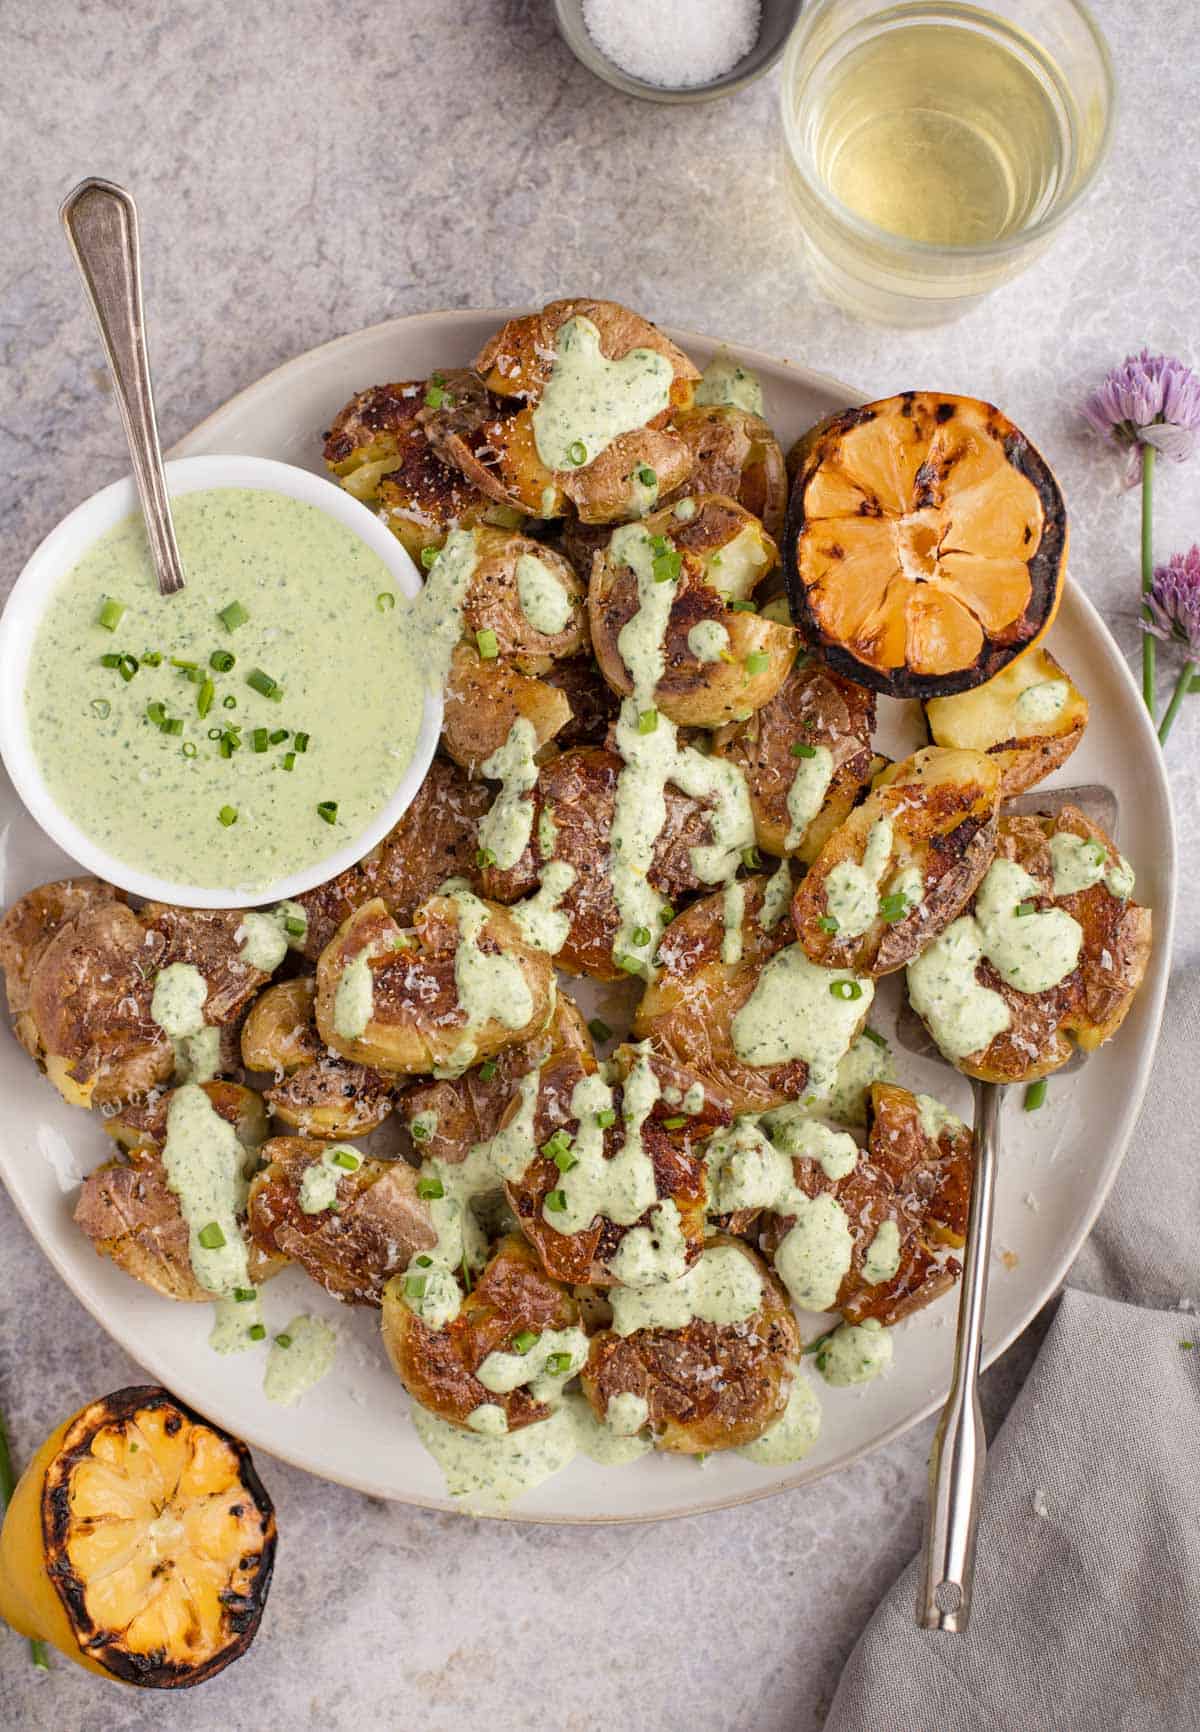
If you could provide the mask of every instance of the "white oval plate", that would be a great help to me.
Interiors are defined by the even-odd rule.
[[[273,1408],[261,1394],[259,1355],[219,1358],[207,1348],[210,1308],[176,1305],[139,1286],[93,1252],[71,1220],[78,1178],[107,1155],[106,1140],[89,1118],[63,1104],[10,1037],[0,1039],[0,1085],[7,1108],[0,1171],[26,1222],[60,1275],[122,1347],[181,1397],[252,1444],[317,1474],[383,1497],[450,1510],[439,1470],[416,1439],[403,1390],[385,1360],[375,1312],[340,1307],[296,1271],[285,1272],[265,1292],[269,1323],[275,1329],[302,1308],[337,1318],[344,1340],[335,1371],[294,1409]],[[1168,977],[1175,873],[1175,835],[1161,756],[1130,675],[1098,614],[1071,584],[1051,644],[1091,700],[1091,727],[1059,782],[1108,782],[1121,802],[1120,842],[1138,872],[1138,896],[1155,910],[1156,942],[1147,980],[1125,1026],[1111,1047],[1071,1078],[1051,1081],[1047,1108],[1027,1116],[1013,1098],[1005,1110],[986,1348],[988,1362],[1013,1340],[1056,1289],[1104,1201],[1126,1146],[1148,1078]],[[949,1296],[897,1328],[894,1367],[884,1379],[855,1391],[818,1387],[824,1415],[820,1440],[804,1463],[768,1470],[733,1455],[710,1458],[703,1470],[686,1457],[650,1456],[626,1467],[601,1468],[582,1458],[519,1501],[516,1517],[559,1522],[657,1519],[721,1507],[810,1482],[849,1463],[917,1422],[945,1398],[951,1362],[955,1298]],[[466,363],[506,313],[470,311],[417,315],[354,333],[296,358],[231,400],[178,445],[175,455],[245,452],[320,469],[322,432],[350,393],[373,383],[427,376],[435,367]],[[850,386],[747,350],[739,350],[765,381],[767,415],[785,445],[825,413],[864,398]],[[5,787],[0,787],[0,889],[4,902],[70,867]],[[900,1078],[969,1113],[968,1087],[944,1066],[899,1053]],[[717,345],[692,333],[669,332],[700,365]],[[896,983],[873,1021],[887,1030],[898,993]]]

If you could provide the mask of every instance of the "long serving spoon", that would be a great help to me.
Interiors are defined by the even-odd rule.
[[[184,571],[173,524],[154,408],[144,320],[137,210],[133,198],[123,187],[102,179],[87,178],[74,188],[61,205],[59,214],[101,335],[124,426],[160,593],[168,596],[184,588]]]
[[[931,1448],[929,1464],[929,1499],[915,1619],[920,1627],[963,1633],[969,1625],[980,1496],[988,1448],[978,1388],[980,1373],[999,1146],[999,1121],[1004,1085],[974,1081],[974,1160],[951,1386]],[[1096,784],[1034,794],[1006,804],[1005,813],[1055,813],[1068,803],[1078,807],[1115,842],[1118,804],[1112,791]],[[938,1054],[920,1020],[907,1006],[896,1031],[902,1045],[925,1056]],[[1078,1048],[1066,1070],[1079,1069],[1085,1058]]]

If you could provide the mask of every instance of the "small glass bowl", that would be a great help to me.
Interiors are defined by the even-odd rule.
[[[694,104],[724,97],[747,86],[769,70],[781,56],[789,36],[801,12],[804,0],[762,0],[762,15],[758,39],[752,49],[727,72],[707,83],[680,87],[663,86],[631,76],[601,52],[585,26],[582,0],[554,0],[554,11],[560,35],[583,66],[612,87],[634,98],[668,104]]]

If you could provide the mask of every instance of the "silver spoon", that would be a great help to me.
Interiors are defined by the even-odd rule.
[[[105,180],[90,177],[78,184],[62,203],[59,213],[102,338],[124,426],[160,593],[169,596],[184,587],[184,573],[173,524],[154,409],[144,321],[137,211],[133,198],[124,188]]]
[[[968,1628],[972,1597],[979,1504],[988,1444],[978,1392],[991,1244],[1003,1085],[974,1081],[974,1161],[951,1386],[931,1448],[929,1464],[929,1500],[916,1612],[918,1626],[960,1633]],[[1118,815],[1116,798],[1106,786],[1088,785],[1027,795],[1005,804],[1004,813],[1055,813],[1066,804],[1077,806],[1115,841]],[[906,1004],[896,1031],[901,1044],[923,1055],[940,1056],[923,1024]],[[1087,1056],[1078,1050],[1065,1070],[1079,1069]]]

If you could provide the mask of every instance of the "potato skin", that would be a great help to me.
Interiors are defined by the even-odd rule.
[[[240,1041],[242,1059],[248,1071],[273,1072],[280,1077],[318,1058],[325,1049],[316,1030],[313,1013],[316,985],[313,976],[300,976],[270,985],[254,1002],[242,1026]]]
[[[5,977],[8,1007],[13,1017],[19,1020],[29,1008],[30,981],[37,963],[54,936],[86,908],[102,903],[125,901],[124,893],[103,881],[92,877],[78,877],[58,880],[34,888],[11,905],[0,922],[0,969]]]
[[[1025,652],[988,682],[968,692],[927,701],[924,707],[931,738],[939,745],[979,750],[995,757],[1001,772],[1001,799],[1009,799],[1036,785],[1064,764],[1081,741],[1087,725],[1089,704],[1058,662],[1040,644]],[[1030,685],[1065,680],[1069,695],[1060,714],[1040,730],[1022,725],[1015,714],[1019,697]]]
[[[587,586],[567,559],[552,548],[519,533],[478,528],[474,537],[477,557],[463,605],[463,623],[466,636],[472,640],[480,630],[491,630],[495,636],[499,658],[527,675],[545,675],[556,662],[580,655],[589,645],[586,605]],[[548,635],[538,631],[526,617],[520,603],[517,568],[521,558],[535,557],[559,584],[572,605],[569,621],[562,631]]]
[[[653,513],[643,521],[646,534],[667,536],[682,559],[663,642],[665,667],[653,693],[656,708],[680,726],[715,728],[758,710],[775,696],[787,678],[800,644],[795,630],[754,613],[733,611],[712,580],[709,562],[744,533],[752,534],[761,549],[763,563],[757,582],[777,563],[778,551],[757,520],[731,499],[709,494],[696,500],[696,515],[682,523],[670,509]],[[594,652],[606,680],[621,697],[632,692],[632,681],[618,647],[621,630],[640,608],[636,575],[628,565],[616,565],[609,549],[596,557],[589,581],[589,611]],[[705,621],[720,625],[728,636],[727,658],[702,663],[689,646],[689,634]],[[760,672],[750,674],[746,663],[750,656],[767,657]]]
[[[409,1310],[398,1282],[389,1285],[383,1299],[383,1338],[392,1365],[411,1398],[449,1423],[467,1430],[467,1416],[482,1404],[493,1403],[504,1407],[510,1433],[549,1417],[550,1409],[522,1386],[505,1395],[491,1392],[474,1375],[491,1352],[509,1350],[513,1337],[526,1330],[539,1334],[551,1329],[560,1331],[579,1324],[579,1308],[568,1290],[545,1273],[529,1243],[514,1234],[499,1241],[472,1291],[464,1296],[459,1314],[446,1328],[436,1332]]]
[[[571,720],[571,706],[563,691],[549,681],[525,674],[499,659],[483,660],[474,645],[462,642],[454,650],[445,687],[442,745],[447,754],[473,777],[481,775],[484,762],[505,743],[514,722],[522,717],[532,725],[539,751]]]
[[[102,1256],[161,1296],[183,1302],[202,1302],[215,1297],[200,1285],[190,1267],[189,1231],[158,1158],[148,1158],[131,1167],[115,1160],[104,1164],[85,1177],[74,1212],[74,1221]]]
[[[330,1294],[350,1304],[380,1306],[385,1282],[406,1268],[412,1256],[437,1244],[427,1205],[416,1195],[417,1173],[403,1161],[382,1162],[367,1157],[356,1171],[337,1173],[336,1209],[307,1214],[299,1206],[300,1187],[306,1170],[321,1159],[328,1145],[312,1139],[277,1136],[264,1144],[261,1153],[267,1164],[253,1179],[248,1200],[248,1231],[261,1257],[272,1263],[294,1262]]]
[[[365,1135],[387,1120],[394,1102],[394,1084],[374,1070],[350,1062],[327,1049],[316,1028],[314,1015],[316,982],[312,977],[297,977],[269,987],[253,1005],[242,1030],[242,1057],[249,1070],[274,1072],[275,1082],[266,1092],[266,1100],[276,1119],[302,1137],[339,1141]]]
[[[944,1246],[961,1246],[965,1240],[973,1158],[973,1137],[968,1127],[943,1127],[934,1139],[921,1126],[918,1101],[910,1092],[891,1084],[875,1083],[870,1092],[868,1146],[854,1170],[844,1179],[832,1182],[815,1159],[793,1158],[795,1184],[809,1196],[833,1195],[845,1211],[854,1237],[851,1265],[840,1286],[833,1308],[852,1324],[874,1317],[887,1327],[928,1304],[950,1288],[962,1273],[958,1259],[939,1256]],[[884,1221],[895,1222],[900,1236],[900,1263],[893,1278],[873,1284],[864,1280],[862,1270],[870,1244]],[[795,1218],[767,1214],[761,1218],[760,1245],[772,1257]]]
[[[684,484],[659,501],[665,507],[690,494],[721,494],[734,499],[761,522],[770,538],[779,542],[784,529],[788,489],[783,453],[774,433],[762,417],[729,404],[711,404],[680,411],[673,417],[673,429],[685,440],[693,454],[693,471]]]
[[[757,845],[779,859],[790,853],[810,864],[833,829],[847,818],[868,785],[875,760],[871,743],[876,707],[875,694],[834,672],[812,657],[797,660],[777,694],[748,720],[725,727],[714,738],[713,753],[737,764],[746,776],[754,818]],[[786,803],[799,763],[791,748],[797,744],[825,747],[832,755],[834,772],[824,804],[793,850],[786,844],[793,824]]]
[[[580,1376],[584,1391],[597,1417],[603,1421],[610,1401],[621,1392],[639,1395],[646,1401],[655,1448],[676,1453],[697,1454],[740,1447],[755,1440],[782,1413],[801,1352],[800,1333],[781,1284],[750,1247],[735,1239],[710,1239],[706,1247],[732,1245],[761,1271],[764,1290],[763,1306],[751,1319],[737,1325],[716,1325],[695,1319],[681,1330],[645,1329],[624,1337],[603,1329],[592,1338],[588,1362]]]
[[[308,926],[302,953],[315,962],[350,913],[378,897],[401,926],[408,926],[417,907],[450,877],[465,877],[473,886],[478,883],[476,859],[478,823],[491,804],[491,790],[483,783],[470,781],[459,766],[440,756],[436,757],[411,805],[375,851],[333,879],[298,898],[308,915]]]
[[[1066,806],[1054,817],[1005,816],[1000,820],[998,855],[1017,861],[1042,887],[1037,908],[1059,906],[1080,923],[1084,933],[1078,968],[1056,986],[1040,994],[1024,994],[1007,985],[985,959],[975,977],[1001,995],[1010,1009],[1011,1023],[986,1049],[959,1062],[958,1066],[966,1075],[998,1083],[1028,1082],[1051,1074],[1070,1060],[1076,1044],[1090,1053],[1113,1036],[1121,1025],[1144,978],[1151,951],[1152,911],[1130,900],[1121,902],[1101,882],[1085,891],[1053,897],[1049,840],[1061,831],[1101,844],[1114,856],[1117,852],[1109,837],[1076,807]]]
[[[827,840],[796,892],[791,909],[796,932],[807,955],[819,965],[878,976],[899,970],[963,912],[995,854],[1000,777],[997,765],[981,753],[928,747],[886,771],[868,797]],[[900,920],[889,924],[879,914],[862,935],[854,936],[824,930],[820,923],[827,914],[827,884],[831,872],[843,862],[860,863],[873,823],[884,818],[893,825],[893,855],[884,880],[900,867],[911,863],[921,870],[925,897]]]
[[[609,1265],[626,1234],[636,1225],[648,1226],[657,1203],[670,1198],[678,1208],[689,1264],[699,1256],[704,1237],[706,1188],[700,1144],[719,1125],[731,1117],[720,1096],[707,1090],[703,1109],[683,1126],[667,1129],[662,1121],[678,1117],[678,1110],[660,1096],[642,1128],[642,1143],[654,1166],[657,1202],[636,1222],[626,1226],[597,1215],[588,1227],[574,1234],[560,1233],[543,1219],[545,1197],[561,1184],[561,1175],[553,1159],[540,1152],[544,1143],[562,1128],[572,1137],[580,1126],[570,1107],[574,1087],[597,1067],[589,1054],[552,1058],[541,1070],[535,1115],[532,1159],[519,1181],[506,1183],[507,1200],[550,1275],[565,1282],[605,1287],[616,1284]],[[619,1151],[625,1135],[621,1117],[622,1086],[618,1081],[613,1090],[617,1119],[604,1133],[605,1156],[609,1159]],[[617,1055],[618,1067],[625,1068],[630,1061],[627,1048]]]
[[[612,957],[621,919],[607,866],[617,783],[623,764],[618,754],[598,748],[563,752],[542,767],[533,793],[534,815],[530,842],[518,862],[506,871],[492,866],[482,872],[486,894],[509,904],[537,890],[540,871],[550,857],[571,864],[577,876],[557,906],[571,918],[568,938],[554,960],[565,971],[607,981],[627,978]],[[711,826],[707,809],[669,784],[665,790],[666,820],[658,839],[648,879],[655,889],[672,901],[701,888],[691,864],[690,849],[711,841]],[[543,814],[549,817],[555,829],[553,856],[543,854],[540,832]]]
[[[662,965],[657,979],[646,987],[634,1020],[633,1037],[650,1040],[655,1050],[697,1076],[729,1100],[736,1114],[758,1112],[804,1095],[809,1069],[802,1059],[763,1068],[744,1064],[734,1051],[731,1029],[733,1017],[749,999],[768,960],[796,940],[786,914],[767,932],[758,923],[767,878],[760,876],[743,879],[745,899],[742,927],[743,955],[737,965],[721,961],[724,922],[723,894],[719,891],[692,904],[667,927],[657,953]]]
[[[450,897],[432,896],[415,913],[413,927],[403,934],[380,899],[367,903],[350,916],[321,955],[317,972],[316,1023],[324,1042],[343,1057],[389,1075],[422,1074],[450,1065],[460,1044],[467,1017],[459,1001],[455,978],[455,956],[459,938],[456,904]],[[526,944],[508,910],[488,902],[486,922],[479,943],[486,953],[502,953],[517,962],[530,992],[533,1008],[526,1024],[512,1030],[492,1018],[474,1033],[474,1063],[528,1038],[546,1025],[550,1014],[554,967],[548,955]],[[335,1004],[338,985],[346,966],[364,952],[368,957],[373,984],[373,1011],[363,1035],[350,1039],[336,1029]]]

